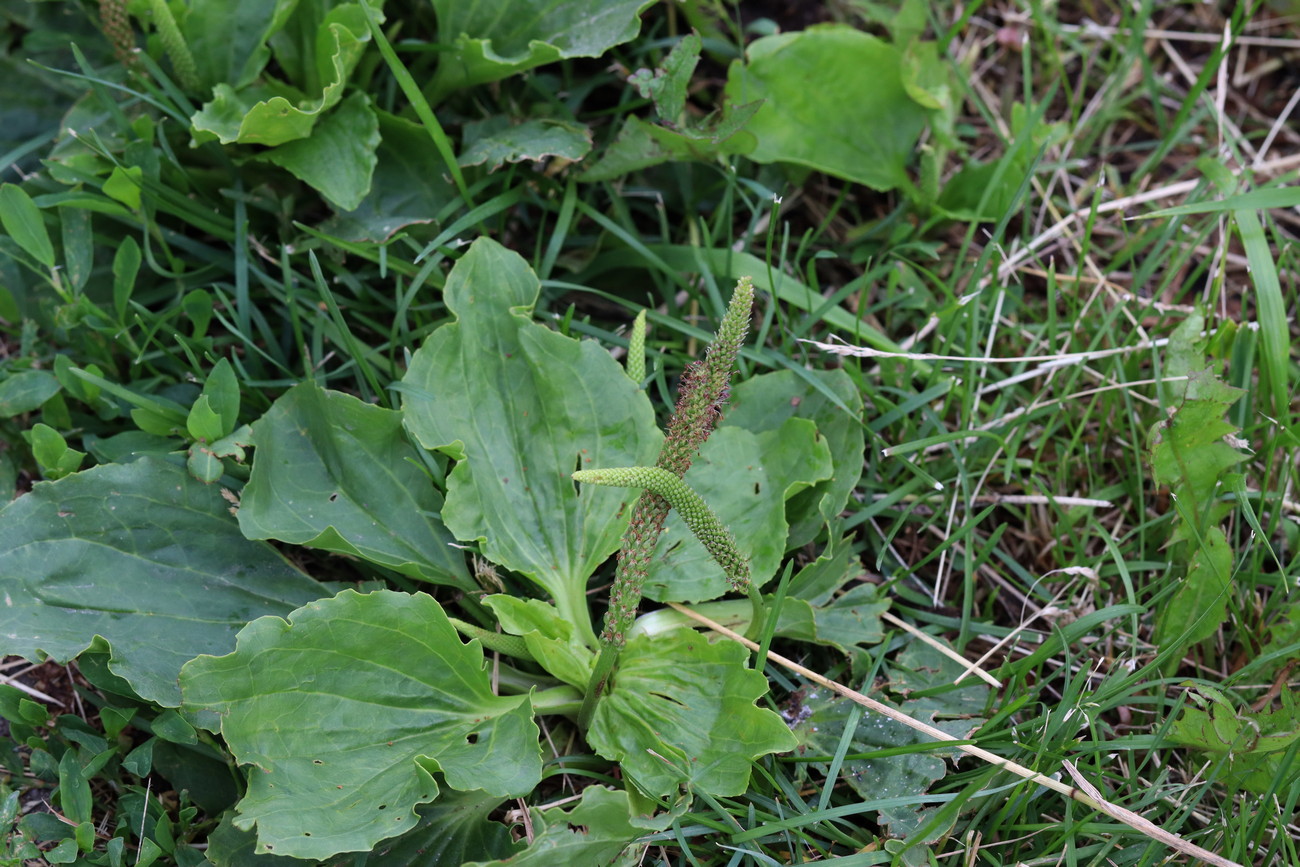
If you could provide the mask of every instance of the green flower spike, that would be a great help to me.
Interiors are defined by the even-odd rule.
[[[662,498],[681,515],[688,527],[723,569],[733,588],[739,592],[747,592],[750,581],[749,566],[741,554],[732,535],[702,498],[681,479],[669,471],[656,467],[633,467],[585,470],[574,472],[573,479],[581,483],[608,486],[642,488]]]
[[[729,385],[736,358],[747,333],[754,297],[751,279],[743,276],[738,282],[715,339],[706,352],[705,359],[689,366],[681,378],[678,401],[655,468],[679,480],[684,476],[699,448],[712,431],[721,407],[729,397]],[[579,717],[580,725],[586,728],[615,665],[626,635],[634,620],[656,543],[672,504],[648,486],[636,503],[618,555],[618,563],[601,638],[601,650]],[[634,327],[633,340],[641,329]],[[748,576],[747,563],[743,575]]]

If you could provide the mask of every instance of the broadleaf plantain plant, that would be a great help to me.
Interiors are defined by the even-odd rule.
[[[635,519],[631,493],[599,482],[637,483],[665,495],[710,541],[712,555],[670,514],[643,581],[653,598],[708,602],[748,571],[755,598],[719,603],[733,622],[752,621],[752,605],[785,556],[787,529],[826,521],[840,511],[861,465],[861,428],[841,423],[835,404],[861,407],[844,374],[764,375],[737,385],[734,415],[751,419],[748,429],[724,422],[708,442],[748,317],[751,289],[743,282],[713,351],[684,377],[682,400],[665,442],[641,386],[593,341],[573,341],[530,318],[541,285],[523,260],[490,240],[478,240],[450,271],[443,298],[456,320],[441,327],[415,352],[401,385],[402,411],[386,410],[308,382],[292,388],[251,426],[252,472],[239,493],[195,480],[178,454],[104,465],[38,486],[0,513],[0,591],[12,602],[0,609],[0,643],[6,653],[65,661],[91,650],[117,694],[181,713],[215,747],[218,733],[245,776],[243,795],[212,838],[207,858],[220,866],[247,850],[313,860],[348,852],[438,849],[461,861],[507,857],[519,849],[487,815],[507,798],[527,796],[544,776],[537,714],[574,719],[590,693],[582,734],[597,754],[620,764],[626,790],[591,788],[571,815],[603,817],[588,839],[593,860],[655,826],[656,809],[687,804],[694,793],[731,797],[747,790],[753,760],[796,743],[783,719],[754,703],[768,689],[765,676],[747,666],[747,650],[688,629],[632,626],[635,592],[613,598],[603,641],[592,627],[587,587]],[[795,576],[773,629],[780,635],[848,647],[865,635],[859,586],[849,632],[832,596],[855,572],[836,533],[832,550]],[[344,589],[314,580],[261,539],[345,554],[400,586],[439,585],[457,617],[429,593]],[[453,540],[545,594],[481,594]],[[578,820],[558,812],[536,823],[554,838]],[[484,649],[514,657],[488,667]]]

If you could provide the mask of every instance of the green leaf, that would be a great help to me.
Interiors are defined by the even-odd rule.
[[[749,559],[752,583],[760,588],[776,573],[786,548],[785,502],[787,490],[830,476],[829,452],[818,439],[813,425],[803,420],[796,420],[760,436],[735,426],[721,427],[706,441],[684,479],[700,495],[732,533],[743,556]],[[645,596],[658,601],[698,602],[713,599],[726,593],[730,586],[723,571],[674,509],[669,515],[657,544],[644,590]]]
[[[8,418],[37,410],[47,401],[61,390],[57,377],[53,373],[43,370],[25,370],[10,375],[0,382],[0,418]]]
[[[224,473],[224,464],[214,452],[199,443],[195,443],[188,449],[186,466],[188,471],[193,478],[204,484],[212,484],[220,480]]]
[[[235,633],[249,620],[270,612],[284,613],[321,594],[321,586],[293,568],[269,546],[244,539],[218,490],[194,482],[181,467],[150,456],[125,465],[102,465],[55,482],[41,483],[0,511],[0,592],[6,604],[0,608],[0,651],[36,661],[48,656],[64,663],[103,639],[111,647],[113,672],[126,679],[140,696],[173,707],[181,700],[176,678],[182,664],[200,653],[223,653],[233,646]]]
[[[266,44],[271,35],[282,27],[299,0],[235,0],[191,0],[181,25],[185,40],[193,53],[198,74],[204,86],[209,87],[224,82],[238,88],[252,83],[266,66],[270,53]]]
[[[64,272],[71,287],[78,291],[84,288],[94,266],[94,241],[91,210],[76,208],[64,208],[59,211],[63,248]]]
[[[452,48],[442,55],[433,82],[429,85],[430,101],[435,103],[468,86],[494,81],[546,63],[574,57],[599,57],[614,46],[630,41],[640,30],[639,16],[654,0],[515,0],[506,15],[498,5],[444,0],[432,0],[438,18],[439,42]]]
[[[1280,693],[1282,706],[1259,713],[1237,708],[1222,692],[1203,684],[1193,685],[1188,697],[1200,707],[1186,706],[1169,731],[1169,738],[1175,743],[1196,748],[1227,762],[1229,783],[1262,794],[1268,793],[1275,779],[1295,779],[1300,772],[1300,761],[1292,761],[1287,769],[1282,767],[1286,752],[1300,737],[1300,705],[1293,690],[1285,689]]]
[[[347,240],[385,241],[401,228],[414,223],[430,223],[448,204],[458,198],[456,188],[445,176],[445,168],[435,149],[430,149],[428,135],[419,125],[382,111],[376,111],[381,139],[376,155],[377,162],[371,182],[370,191],[356,208],[337,214],[322,226],[322,230]]]
[[[196,139],[200,143],[214,138],[225,144],[236,142],[272,146],[307,137],[322,114],[340,101],[346,81],[362,55],[370,36],[361,7],[355,3],[346,3],[332,9],[320,25],[316,42],[316,73],[322,86],[319,96],[310,96],[282,83],[267,80],[262,84],[238,89],[223,81],[213,86],[214,97],[190,118]]]
[[[366,94],[359,92],[347,98],[334,110],[323,117],[308,137],[283,144],[265,153],[262,158],[288,170],[296,177],[314,188],[335,207],[344,211],[356,209],[370,191],[372,177],[377,161],[376,150],[380,142],[379,123]]]
[[[1200,540],[1189,542],[1195,546],[1187,567],[1187,572],[1174,596],[1159,611],[1154,639],[1157,646],[1194,644],[1211,636],[1227,621],[1229,595],[1232,589],[1232,551],[1222,530],[1218,526],[1206,528]]]
[[[584,867],[610,867],[641,832],[631,824],[629,818],[631,810],[628,793],[596,785],[584,788],[579,804],[568,812],[559,807],[548,810],[531,808],[533,841],[525,850],[506,858],[490,862],[478,861],[465,863],[463,867]]]
[[[1158,210],[1135,216],[1140,219],[1148,219],[1204,213],[1220,213],[1228,211],[1286,209],[1300,206],[1300,187],[1270,187],[1227,196],[1216,201],[1187,204]]]
[[[641,465],[653,462],[662,439],[647,397],[625,375],[609,353],[592,341],[575,341],[530,321],[529,314],[540,288],[537,277],[521,257],[489,239],[478,239],[448,275],[443,298],[458,321],[438,328],[414,355],[402,386],[407,428],[425,448],[442,450],[458,462],[450,474],[443,520],[459,540],[479,541],[484,556],[537,582],[553,596],[562,617],[577,626],[585,642],[592,642],[585,591],[588,577],[619,545],[631,491],[587,485],[580,494],[569,476],[577,468]]]
[[[442,498],[420,467],[419,456],[403,434],[401,413],[378,407],[341,393],[323,390],[309,381],[286,392],[252,428],[256,449],[250,480],[244,489],[238,515],[241,530],[248,538],[277,540],[356,556],[416,578],[459,587],[469,593],[479,589],[466,570],[463,554],[453,547],[454,540],[437,515],[443,510]]]
[[[598,702],[587,739],[601,756],[621,763],[625,775],[652,797],[674,795],[681,786],[721,796],[741,795],[748,787],[751,761],[759,756],[792,749],[796,742],[780,716],[753,703],[768,690],[765,676],[745,667],[749,651],[730,640],[710,643],[706,637],[687,628],[652,637],[641,634],[629,641],[621,654],[611,690]]]
[[[881,597],[878,587],[870,584],[857,584],[824,607],[808,606],[806,615],[797,604],[805,601],[787,598],[783,606],[777,631],[781,636],[832,646],[851,657],[859,648],[877,644],[885,638],[880,616],[889,609],[889,600]]]
[[[435,799],[440,789],[432,774],[441,769],[450,787],[504,796],[525,794],[541,779],[539,735],[527,696],[494,696],[478,643],[462,644],[439,604],[429,595],[380,591],[363,595],[347,589],[333,598],[310,603],[284,619],[264,616],[241,631],[235,651],[221,658],[203,656],[188,663],[180,675],[187,709],[218,714],[221,733],[238,761],[253,767],[235,825],[248,830],[256,824],[260,851],[302,858],[324,858],[340,852],[370,850],[380,841],[416,826],[415,806]]]
[[[642,97],[652,99],[660,119],[675,124],[684,112],[688,89],[692,75],[699,61],[702,43],[698,34],[692,33],[683,37],[672,49],[661,67],[654,70],[641,69],[629,77],[629,82],[635,86]]]
[[[756,376],[735,386],[721,425],[739,426],[757,433],[776,430],[790,418],[808,419],[815,423],[819,439],[824,440],[830,452],[832,474],[808,489],[794,493],[787,504],[786,513],[790,526],[787,551],[813,541],[821,529],[827,516],[835,516],[843,510],[861,475],[865,445],[865,435],[861,420],[863,404],[861,394],[849,375],[841,369],[822,371],[780,371]],[[834,398],[851,412],[836,405]]]
[[[765,100],[747,128],[758,140],[749,158],[760,163],[785,162],[805,166],[882,191],[909,185],[905,169],[929,114],[909,96],[902,79],[903,57],[898,48],[848,25],[829,24],[758,39],[747,48],[747,62],[734,61],[729,70],[725,94],[734,103]]]
[[[12,240],[39,262],[52,269],[55,263],[54,249],[40,211],[31,198],[21,187],[13,184],[2,184],[0,188],[0,224]]]
[[[193,439],[205,443],[216,441],[223,436],[222,417],[211,407],[207,394],[201,394],[196,400],[189,413],[186,425],[188,433]]]
[[[109,177],[103,184],[103,191],[105,195],[120,202],[134,211],[141,208],[141,188],[143,176],[143,169],[138,166],[125,167],[116,165]]]
[[[496,614],[503,630],[511,634],[523,636],[529,652],[547,672],[572,685],[585,689],[592,676],[595,664],[595,653],[583,643],[572,624],[562,619],[553,605],[534,599],[523,599],[502,595],[485,597],[483,603]]]
[[[486,165],[490,172],[509,162],[513,163],[555,157],[574,162],[581,160],[592,149],[591,131],[585,125],[552,119],[536,119],[513,125],[503,116],[497,115],[486,120],[465,125],[464,137],[468,145],[457,160],[459,166]]]
[[[56,480],[77,471],[86,457],[85,453],[69,448],[62,435],[53,428],[42,423],[38,423],[31,429],[31,438],[33,455],[47,480]]]
[[[209,443],[231,434],[237,426],[240,406],[240,394],[238,380],[233,367],[228,359],[222,358],[215,365],[205,381],[201,395],[206,398],[210,406],[219,416],[220,434],[209,439]]]
[[[415,828],[392,840],[382,843],[366,857],[364,864],[379,867],[390,865],[461,865],[475,858],[506,858],[522,849],[522,843],[515,843],[508,827],[490,818],[490,814],[499,809],[506,799],[480,791],[460,792],[449,789],[442,792],[434,802],[417,808],[419,822]]]
[[[142,260],[141,252],[138,244],[133,237],[128,236],[118,247],[114,257],[112,269],[114,278],[113,284],[114,309],[120,321],[124,318],[127,304],[134,290],[135,283]]]
[[[739,106],[726,105],[723,110],[701,121],[692,121],[680,128],[672,129],[632,117],[627,119],[615,139],[596,163],[585,170],[579,177],[584,183],[615,179],[636,170],[670,161],[686,161],[705,160],[728,154],[749,154],[755,147],[755,137],[741,129],[760,108],[759,100]]]
[[[1224,417],[1244,391],[1227,385],[1207,370],[1189,374],[1186,398],[1171,418],[1157,426],[1153,433],[1151,459],[1155,482],[1171,486],[1188,514],[1200,519],[1206,516],[1221,474],[1248,457],[1224,440],[1225,436],[1235,434],[1238,429]]]

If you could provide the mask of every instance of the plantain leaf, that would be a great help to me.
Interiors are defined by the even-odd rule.
[[[608,867],[612,864],[625,862],[616,860],[640,833],[629,821],[631,810],[628,793],[599,786],[590,786],[583,790],[580,803],[568,812],[559,807],[547,810],[532,808],[533,841],[526,849],[507,858],[489,862],[478,861],[467,863],[462,867],[587,867]]]
[[[501,6],[488,3],[466,3],[459,0],[434,0],[441,42],[452,49],[443,55],[431,86],[430,102],[438,102],[459,89],[500,79],[540,65],[574,57],[598,57],[611,48],[635,38],[640,28],[639,16],[654,0],[514,0],[507,14]]]
[[[831,24],[761,38],[748,46],[745,63],[737,60],[730,66],[725,94],[734,105],[763,99],[764,103],[745,128],[758,140],[749,158],[760,163],[782,162],[798,164],[883,191],[909,184],[905,168],[928,117],[928,111],[910,97],[902,79],[903,53],[888,43],[848,25]]]
[[[790,525],[787,550],[805,545],[816,537],[828,516],[834,516],[843,510],[861,474],[865,444],[865,437],[861,419],[863,404],[860,392],[844,370],[794,372],[786,370],[756,376],[735,386],[723,425],[735,425],[756,432],[776,430],[790,417],[812,420],[829,449],[833,472],[808,489],[795,492],[786,505],[786,515]],[[835,399],[849,410],[836,406]]]
[[[213,711],[219,719],[219,729],[239,763],[253,766],[235,826],[258,829],[258,851],[301,858],[324,858],[340,852],[369,851],[380,841],[416,827],[416,806],[434,800],[440,788],[432,773],[441,770],[449,787],[501,796],[526,794],[541,778],[538,731],[527,696],[494,696],[478,643],[462,644],[441,607],[430,595],[380,591],[363,595],[347,589],[334,597],[306,605],[284,619],[264,616],[241,631],[235,651],[223,657],[201,656],[185,666],[181,678],[187,708],[208,726]]]
[[[587,578],[618,546],[633,491],[584,484],[580,495],[569,475],[577,468],[643,465],[654,462],[661,440],[648,399],[606,352],[593,342],[572,340],[528,320],[541,284],[522,258],[489,239],[479,239],[449,273],[443,296],[457,321],[437,329],[414,356],[402,386],[406,427],[425,448],[442,450],[458,462],[449,476],[443,520],[461,541],[479,541],[484,556],[537,582],[553,596],[562,618],[575,625],[584,643],[594,643],[585,594]]]
[[[140,696],[173,707],[181,702],[176,677],[184,662],[201,653],[224,653],[234,646],[235,635],[248,621],[268,613],[284,613],[322,595],[322,586],[293,568],[268,545],[244,539],[218,488],[205,486],[165,459],[146,456],[127,464],[104,465],[49,483],[41,483],[0,512],[0,588],[5,604],[0,609],[0,651],[35,661],[47,656],[64,663],[93,645],[109,644],[112,672],[126,679]]]
[[[238,515],[241,529],[251,539],[273,539],[353,555],[417,578],[473,591],[478,589],[466,570],[463,554],[453,547],[454,539],[438,517],[443,507],[442,498],[419,467],[418,455],[402,431],[401,413],[374,406],[342,393],[323,390],[308,381],[286,392],[252,428],[256,448],[251,477],[244,491]]]
[[[768,688],[765,676],[745,667],[748,650],[728,640],[711,644],[705,636],[687,628],[655,636],[639,635],[628,642],[621,655],[611,689],[597,705],[587,739],[600,755],[620,762],[624,773],[649,795],[660,797],[676,794],[681,786],[721,796],[739,795],[747,789],[752,759],[765,754],[793,749],[796,741],[779,715],[753,704]]]

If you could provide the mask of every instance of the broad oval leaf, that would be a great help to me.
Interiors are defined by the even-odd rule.
[[[181,675],[187,709],[206,719],[211,711],[220,717],[220,731],[239,763],[254,765],[235,826],[258,829],[258,851],[301,858],[324,858],[340,852],[369,851],[380,841],[416,827],[416,806],[433,800],[440,790],[432,774],[441,769],[449,787],[505,796],[525,794],[541,779],[539,735],[527,696],[494,696],[478,643],[462,644],[439,604],[429,595],[379,591],[365,595],[347,589],[333,598],[310,603],[283,619],[265,616],[241,631],[235,652],[222,657],[203,656],[188,663]]]
[[[730,640],[711,643],[704,635],[685,628],[654,637],[642,635],[630,640],[622,652],[611,690],[598,702],[587,739],[600,755],[620,762],[624,773],[647,793],[658,798],[676,794],[682,786],[720,796],[740,795],[747,789],[752,759],[770,753],[792,750],[797,742],[780,716],[753,703],[768,689],[765,676],[745,667],[748,650]]]
[[[507,13],[502,5],[489,3],[466,3],[459,0],[434,0],[441,42],[452,49],[443,55],[430,90],[433,103],[466,86],[489,82],[544,64],[572,57],[598,57],[615,46],[633,39],[640,30],[639,16],[654,0],[512,0]]]
[[[880,190],[888,190],[908,184],[905,166],[927,121],[928,111],[909,96],[902,79],[903,55],[896,47],[848,25],[826,25],[762,38],[748,46],[746,62],[736,61],[730,66],[725,94],[734,104],[765,100],[746,128],[758,141],[749,157],[759,163],[786,162],[805,166]]]
[[[785,506],[790,527],[787,550],[805,545],[816,537],[828,516],[834,516],[843,510],[862,473],[865,442],[862,420],[863,400],[858,389],[845,371],[838,369],[825,371],[780,371],[759,375],[736,385],[723,421],[724,426],[735,425],[756,432],[777,430],[789,417],[812,420],[830,451],[832,473],[808,489],[795,492]]]
[[[523,259],[490,239],[479,239],[449,273],[443,297],[458,321],[438,328],[415,354],[402,385],[406,427],[425,448],[443,450],[459,462],[449,476],[443,520],[461,541],[479,540],[484,556],[537,582],[553,596],[561,616],[576,626],[584,642],[594,643],[585,596],[588,576],[618,547],[633,491],[585,485],[580,494],[570,476],[574,469],[652,464],[662,440],[648,399],[607,352],[592,341],[575,341],[530,321],[529,314],[541,285]]]
[[[0,188],[0,227],[25,251],[47,267],[52,268],[55,264],[54,248],[40,210],[25,190],[14,184],[2,184]]]
[[[104,465],[49,483],[41,483],[0,511],[0,575],[0,650],[35,661],[47,656],[65,663],[100,638],[108,642],[113,657],[109,667],[143,697],[169,707],[181,703],[177,675],[185,661],[203,653],[225,653],[234,646],[236,633],[249,621],[269,613],[284,613],[322,595],[322,586],[293,568],[268,545],[244,539],[218,488],[205,486],[165,459],[145,456],[131,463]]]
[[[61,386],[55,375],[45,370],[32,369],[18,372],[8,376],[0,382],[0,418],[7,418],[36,410],[61,390]]]
[[[272,539],[349,554],[417,578],[474,591],[478,589],[466,570],[463,554],[452,546],[454,539],[441,522],[442,498],[418,466],[418,455],[402,431],[401,414],[307,382],[282,395],[252,428],[256,447],[250,480],[244,490],[238,515],[240,527],[248,538]]]
[[[288,142],[266,152],[264,159],[285,169],[318,191],[328,201],[340,210],[357,209],[369,192],[377,160],[376,152],[380,142],[379,121],[365,93],[356,93],[346,99],[333,111],[325,115],[306,138]]]

